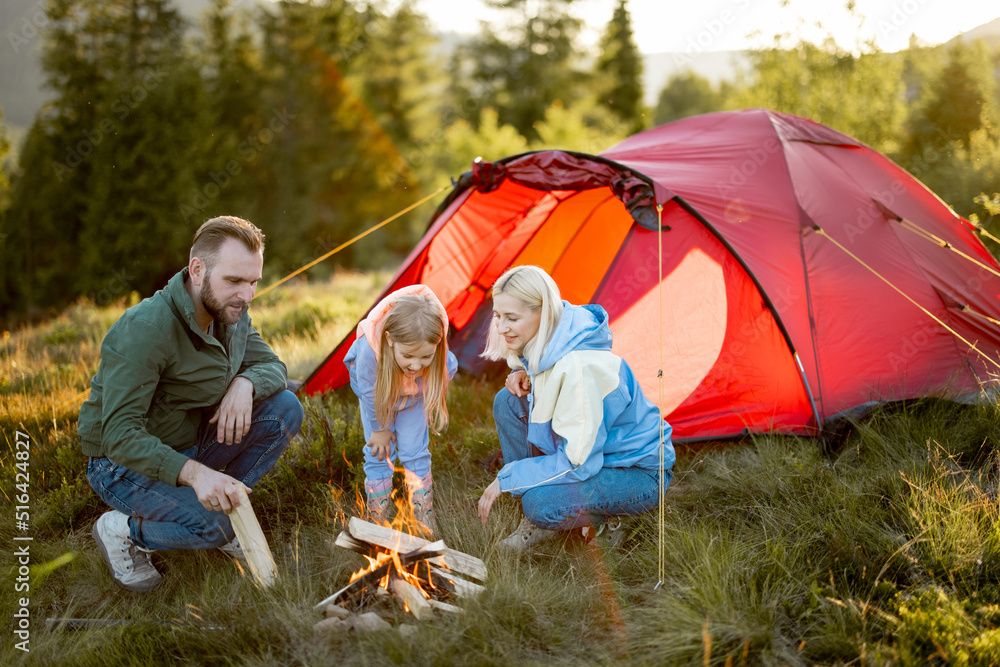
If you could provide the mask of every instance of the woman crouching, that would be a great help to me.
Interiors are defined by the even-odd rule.
[[[607,527],[612,543],[621,543],[621,517],[640,514],[657,506],[659,499],[660,440],[663,436],[664,489],[670,482],[675,455],[670,437],[672,428],[662,420],[658,408],[645,397],[628,364],[613,352],[607,312],[599,305],[576,306],[562,300],[557,286],[547,273],[536,266],[519,266],[506,271],[493,285],[493,318],[484,358],[507,361],[513,370],[494,402],[494,416],[505,465],[483,493],[477,509],[484,524],[496,500],[503,491],[521,499],[524,516],[515,532],[503,542],[521,550],[564,531],[593,526],[590,537]]]

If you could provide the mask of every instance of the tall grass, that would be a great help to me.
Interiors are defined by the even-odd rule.
[[[419,623],[417,632],[314,636],[315,603],[343,585],[362,559],[332,544],[348,517],[356,514],[363,440],[355,398],[347,390],[305,400],[307,419],[301,433],[251,499],[279,565],[278,586],[260,591],[227,557],[215,551],[154,554],[165,582],[148,596],[129,593],[113,585],[89,532],[104,509],[87,484],[74,430],[78,398],[98,365],[100,339],[127,303],[103,309],[80,303],[56,320],[3,337],[0,421],[5,440],[0,489],[10,499],[14,493],[13,441],[16,430],[32,435],[31,653],[16,651],[11,628],[0,659],[4,663],[83,665],[188,663],[214,665],[639,664],[643,665],[1000,664],[1000,518],[997,501],[1000,413],[995,406],[962,406],[934,398],[884,409],[858,423],[836,451],[826,453],[816,440],[777,435],[680,449],[673,485],[665,497],[665,578],[658,583],[657,514],[641,516],[621,548],[569,539],[546,543],[530,555],[513,554],[498,542],[518,524],[519,506],[504,497],[485,526],[476,518],[476,500],[493,475],[485,466],[498,446],[490,412],[496,382],[459,375],[448,398],[453,424],[431,443],[440,536],[452,547],[483,558],[491,574],[481,597],[458,601],[465,612]],[[300,285],[270,294],[252,307],[254,323],[301,378],[344,336],[379,291],[386,275],[339,275],[330,282]],[[44,618],[125,619],[126,626],[74,631],[45,631]],[[387,600],[375,607],[395,624],[416,624]],[[10,582],[0,610],[9,619],[18,598]],[[13,545],[13,516],[0,520],[0,539]]]

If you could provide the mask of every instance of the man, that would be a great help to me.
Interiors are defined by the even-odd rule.
[[[108,330],[101,348],[101,362],[79,416],[78,427],[90,485],[113,510],[100,516],[92,532],[116,583],[131,591],[147,592],[161,580],[148,555],[157,550],[220,548],[235,557],[243,557],[226,512],[238,504],[237,491],[241,485],[247,492],[271,468],[302,425],[303,410],[296,396],[287,389],[287,369],[252,327],[247,311],[262,273],[264,236],[251,222],[228,216],[209,219],[195,233],[188,266],[170,279],[166,287],[129,310]]]

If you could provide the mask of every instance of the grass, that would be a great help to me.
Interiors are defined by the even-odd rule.
[[[101,309],[81,302],[52,322],[4,335],[0,359],[0,425],[4,440],[0,489],[9,500],[16,498],[16,432],[30,435],[31,580],[29,594],[14,592],[17,563],[10,559],[8,589],[0,598],[0,613],[12,620],[22,594],[30,598],[30,654],[16,650],[13,619],[0,658],[3,664],[412,665],[441,664],[835,665],[1000,664],[1000,517],[998,505],[1000,414],[996,406],[962,406],[934,398],[884,409],[858,423],[835,451],[825,451],[816,440],[773,435],[679,449],[673,484],[667,493],[662,527],[655,512],[640,518],[622,548],[572,541],[548,543],[531,555],[512,554],[497,543],[518,524],[517,504],[504,497],[485,527],[476,519],[475,501],[492,476],[482,464],[498,447],[489,407],[498,383],[459,375],[448,398],[453,420],[447,433],[432,440],[439,529],[449,546],[483,558],[491,574],[481,597],[459,601],[466,612],[421,623],[415,636],[391,632],[315,637],[316,603],[343,585],[362,559],[331,544],[348,517],[355,513],[363,437],[350,390],[305,400],[307,418],[302,433],[254,492],[253,503],[278,563],[279,584],[260,591],[221,552],[173,552],[153,555],[165,583],[144,597],[114,586],[89,533],[103,508],[87,484],[74,428],[80,397],[97,366],[101,336],[127,304]],[[388,276],[342,273],[329,282],[301,284],[268,295],[252,308],[255,324],[301,378],[344,337]],[[46,631],[45,618],[103,618],[129,621],[125,626],[73,631]],[[12,508],[0,526],[8,554],[17,546]],[[386,603],[378,609],[396,624],[408,622],[405,613]],[[663,580],[659,582],[658,538],[664,538]]]

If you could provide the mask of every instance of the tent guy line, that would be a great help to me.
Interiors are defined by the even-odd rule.
[[[643,131],[596,155],[554,150],[533,151],[473,165],[439,207],[424,236],[390,282],[387,291],[418,283],[430,286],[444,303],[455,330],[450,343],[463,370],[476,375],[502,372],[480,359],[482,335],[489,326],[488,286],[509,266],[532,264],[549,271],[569,303],[596,303],[607,310],[616,347],[650,397],[663,390],[662,411],[674,430],[674,443],[774,432],[815,436],[831,418],[860,413],[879,403],[941,394],[978,395],[1000,365],[1000,328],[958,308],[961,303],[1000,322],[1000,267],[987,252],[970,222],[958,219],[942,200],[882,154],[818,122],[765,108],[697,115]],[[301,392],[310,396],[345,384],[342,341],[304,382]],[[912,226],[905,234],[894,225],[894,208],[964,253],[939,252]],[[813,231],[817,222],[836,240],[864,230],[865,238],[853,258]],[[995,271],[976,269],[967,257],[982,261]],[[658,317],[663,330],[661,342],[651,325]],[[877,201],[887,190],[894,195],[888,204]],[[893,289],[869,269],[894,282]]]
[[[971,343],[943,321],[921,305],[874,269],[833,238],[817,225],[814,229],[818,235],[824,237],[840,249],[855,261],[885,283],[941,326],[952,335],[1000,370],[1000,364],[991,357],[977,348],[975,344]]]
[[[901,223],[901,227],[927,240],[944,249],[952,251],[981,268],[990,272],[1000,277],[1000,272],[993,268],[954,247],[952,244],[905,218],[901,217],[897,217],[897,221]]]
[[[664,411],[664,374],[663,341],[664,337],[663,316],[663,202],[656,203],[658,240],[658,294],[659,316],[658,324],[659,334],[658,344],[659,352],[658,389],[658,398],[657,407],[662,415]],[[664,441],[665,423],[661,418],[659,426],[659,447],[658,474],[660,502],[657,503],[658,509],[658,578],[653,590],[658,590],[665,579],[665,512],[663,500],[666,490],[664,483],[665,453]]]
[[[451,184],[442,186],[437,190],[429,195],[392,215],[318,258],[313,260],[257,293],[254,298],[258,298],[289,280],[344,249],[391,222],[432,199],[448,188]],[[72,404],[79,404],[86,400],[91,390],[87,388],[60,405],[60,407]]]
[[[449,184],[440,187],[439,189],[366,230],[321,256],[315,259],[267,287],[255,295],[255,299],[265,294],[296,276],[360,240],[370,234],[414,209],[436,197],[450,186]]]

